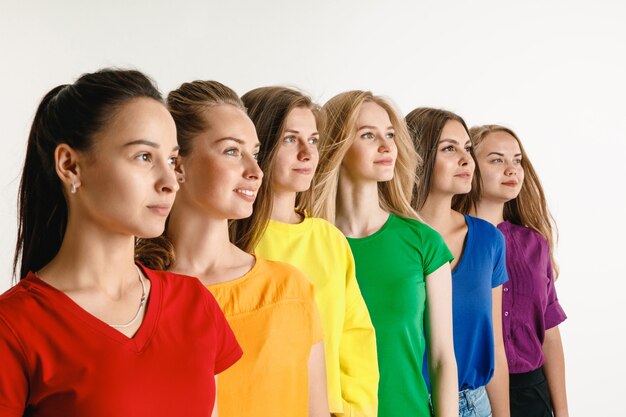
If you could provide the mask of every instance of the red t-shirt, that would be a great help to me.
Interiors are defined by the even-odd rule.
[[[210,415],[215,401],[214,375],[228,368],[241,357],[242,352],[215,299],[197,279],[166,272],[157,272],[143,268],[152,286],[143,322],[135,335],[129,338],[85,311],[65,295],[31,273],[17,285],[0,296],[0,416],[76,416],[105,417],[118,416],[147,417],[164,416],[206,417]]]

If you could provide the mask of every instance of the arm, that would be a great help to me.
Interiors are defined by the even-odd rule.
[[[452,321],[452,303],[451,272],[449,262],[445,264],[432,273],[426,276],[426,285],[427,311],[426,330],[428,353],[428,370],[431,381],[432,395],[435,417],[458,417],[458,384],[457,369],[453,344]]]
[[[361,294],[356,278],[353,257],[347,242],[346,243],[348,266],[346,273],[345,304],[345,315],[339,348],[341,388],[343,401],[343,410],[345,415],[357,417],[376,417],[378,404],[378,385],[379,377],[375,334],[366,305]]]
[[[543,367],[547,380],[555,417],[568,417],[569,415],[567,402],[565,376],[564,353],[560,334],[558,326],[546,330],[543,347],[544,359],[544,363]]]
[[[502,324],[502,285],[492,289],[492,308],[495,357],[495,365],[494,374],[490,382],[487,384],[486,389],[488,394],[492,412],[494,417],[510,417],[509,390],[509,385],[508,366],[504,346]]]
[[[217,390],[217,375],[215,375],[215,393],[216,391],[215,401],[212,413],[211,412],[211,417],[218,417],[218,409]]]
[[[311,348],[308,364],[309,384],[309,417],[327,417],[330,415],[329,410],[327,392],[325,362],[324,347],[323,342],[319,342],[314,345]]]

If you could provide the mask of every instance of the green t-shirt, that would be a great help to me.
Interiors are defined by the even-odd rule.
[[[430,416],[428,390],[422,374],[422,367],[425,347],[424,328],[424,318],[426,295],[424,278],[454,258],[443,239],[435,230],[416,220],[390,215],[383,227],[372,235],[362,238],[348,238],[355,259],[357,280],[375,328],[380,376],[379,389],[379,417],[416,416]]]

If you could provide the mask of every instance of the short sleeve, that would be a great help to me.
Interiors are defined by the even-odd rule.
[[[546,330],[555,327],[564,321],[567,317],[558,300],[554,282],[553,269],[549,253],[548,252],[547,273],[548,278],[547,295],[547,306],[544,315],[544,326]],[[547,249],[547,242],[546,247]]]
[[[426,225],[422,225],[421,234],[421,250],[424,273],[425,276],[434,272],[446,263],[451,262],[454,258],[441,235],[433,229]]]
[[[240,359],[243,354],[243,352],[233,332],[216,300],[210,292],[203,288],[206,294],[205,299],[208,313],[213,320],[215,326],[214,333],[216,336],[216,344],[215,367],[214,365],[215,374],[219,374],[230,367]]]
[[[0,410],[0,417],[21,417],[25,409],[29,390],[28,385],[28,379],[25,362],[22,350],[16,335],[0,315],[0,317]]]
[[[495,243],[494,250],[494,267],[492,277],[492,288],[495,288],[503,284],[509,280],[508,275],[506,267],[506,245],[504,237],[502,233],[498,230],[494,228],[495,229],[494,238]]]

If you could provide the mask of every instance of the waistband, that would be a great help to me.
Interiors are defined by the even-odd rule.
[[[517,374],[509,374],[509,385],[510,389],[516,389],[530,387],[541,383],[545,381],[545,375],[542,367],[537,369],[529,372]]]

